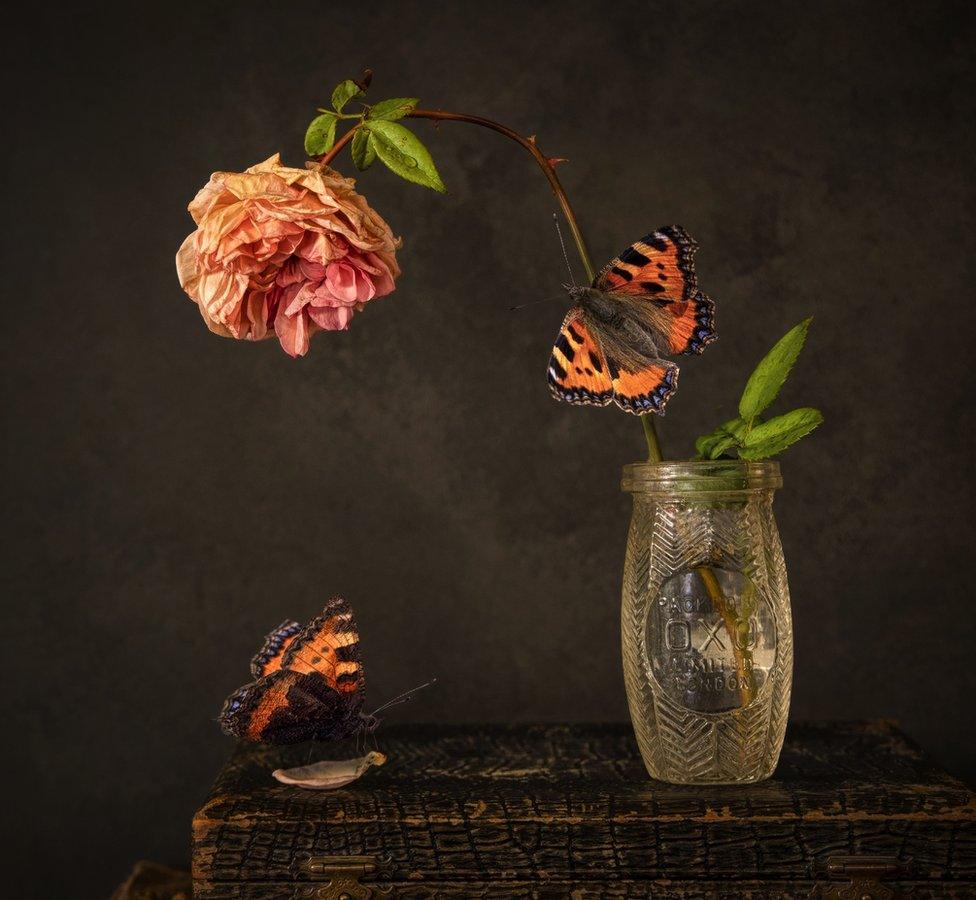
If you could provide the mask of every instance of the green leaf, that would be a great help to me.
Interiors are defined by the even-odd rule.
[[[739,445],[739,440],[732,434],[722,433],[714,443],[709,447],[708,459],[715,460],[719,458],[728,450]]]
[[[318,116],[310,123],[306,132],[304,143],[306,153],[310,156],[317,156],[327,152],[334,145],[338,118],[334,113],[327,112]]]
[[[368,113],[368,118],[393,121],[402,118],[414,109],[419,102],[419,98],[394,98],[381,101],[371,106]]]
[[[745,437],[739,450],[740,458],[754,460],[768,458],[780,452],[812,431],[823,422],[823,415],[815,408],[798,408],[769,420],[753,428]]]
[[[712,458],[711,454],[715,446],[724,440],[733,437],[724,432],[720,429],[716,429],[715,431],[709,434],[701,436],[696,440],[695,445],[697,453],[697,458],[703,460]]]
[[[738,418],[727,421],[720,426],[720,430],[733,435],[741,442],[748,428],[748,423],[741,418]]]
[[[744,432],[745,423],[739,418],[726,422],[710,434],[699,437],[696,442],[697,459],[717,459],[728,450],[738,445]]]
[[[697,438],[695,442],[696,454],[694,460],[702,460],[707,458],[713,441],[716,439],[716,435],[713,433],[707,435],[703,435]]]
[[[332,104],[337,113],[341,113],[346,103],[351,99],[363,96],[365,94],[358,85],[354,81],[347,79],[340,83],[334,90],[332,96]]]
[[[377,157],[368,128],[361,125],[354,134],[351,145],[351,153],[354,164],[358,170],[363,171],[370,167]]]
[[[409,181],[429,187],[440,192],[446,192],[445,187],[429,153],[421,141],[410,131],[398,123],[384,120],[370,120],[371,143],[381,161],[394,172]]]
[[[804,344],[808,328],[812,318],[808,318],[793,328],[776,343],[754,370],[747,383],[739,403],[739,412],[742,419],[748,421],[766,409],[776,396],[786,379]]]

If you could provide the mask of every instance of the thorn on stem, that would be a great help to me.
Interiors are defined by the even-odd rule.
[[[551,158],[547,158],[548,164],[554,168],[560,163],[564,163],[570,161],[566,158],[555,157]]]

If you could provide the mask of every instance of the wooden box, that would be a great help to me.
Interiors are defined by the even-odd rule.
[[[193,821],[193,885],[196,899],[401,896],[494,897],[976,897],[976,805],[972,791],[940,769],[891,724],[875,722],[791,726],[776,777],[758,785],[731,787],[672,786],[648,779],[629,725],[461,726],[384,727],[378,739],[390,762],[343,789],[317,793],[280,785],[269,776],[274,767],[304,764],[310,748],[237,747]],[[318,745],[312,758],[324,758],[330,748]]]

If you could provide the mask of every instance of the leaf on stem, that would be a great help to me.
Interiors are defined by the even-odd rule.
[[[717,429],[709,434],[701,436],[695,440],[696,455],[695,459],[702,460],[711,459],[712,450],[720,441],[727,437],[732,437],[727,435],[720,429]]]
[[[304,141],[305,152],[310,156],[317,156],[327,152],[331,149],[335,141],[336,130],[338,122],[338,118],[335,113],[327,112],[318,116],[309,124]]]
[[[824,421],[822,414],[814,408],[799,408],[768,420],[755,427],[746,434],[739,449],[740,458],[751,460],[763,459],[775,455],[811,432]]]
[[[699,452],[702,459],[714,460],[718,459],[728,450],[739,445],[735,436],[720,430],[707,438],[704,446]]]
[[[394,98],[381,101],[371,106],[368,112],[368,119],[393,121],[404,117],[416,107],[419,102],[419,98]]]
[[[723,455],[726,451],[739,446],[746,429],[746,424],[740,417],[724,423],[711,433],[698,438],[695,445],[698,459],[706,460],[707,459],[714,460]]]
[[[358,170],[363,171],[370,167],[376,158],[376,152],[373,146],[368,127],[363,125],[356,130],[351,143],[351,153],[354,164]]]
[[[337,113],[341,113],[346,103],[350,100],[364,95],[364,91],[360,87],[355,81],[348,79],[340,83],[334,90],[332,96],[332,103],[333,107]]]
[[[739,413],[741,418],[747,422],[767,408],[779,392],[799,354],[804,344],[808,328],[812,318],[808,318],[794,327],[780,339],[760,362],[749,378],[739,403]]]
[[[396,122],[381,120],[371,120],[369,128],[371,137],[370,142],[381,161],[395,173],[409,181],[429,187],[440,192],[447,192],[429,153],[421,141],[409,130]]]

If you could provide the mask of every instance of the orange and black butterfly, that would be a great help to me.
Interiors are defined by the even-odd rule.
[[[679,226],[665,226],[645,236],[608,263],[589,287],[566,287],[575,304],[564,319],[550,359],[546,377],[554,397],[571,403],[605,406],[612,401],[624,411],[638,415],[653,412],[661,413],[677,384],[678,366],[664,357],[673,355],[699,353],[715,338],[713,301],[698,289],[693,259],[698,244]]]
[[[359,636],[351,608],[344,598],[336,596],[329,601],[321,615],[304,626],[294,621],[285,621],[269,634],[263,646],[251,662],[251,673],[257,679],[236,690],[225,702],[218,719],[225,733],[247,741],[286,744],[315,740],[341,740],[362,732],[372,732],[379,725],[376,716],[362,712],[365,695],[365,682],[359,651]]]

